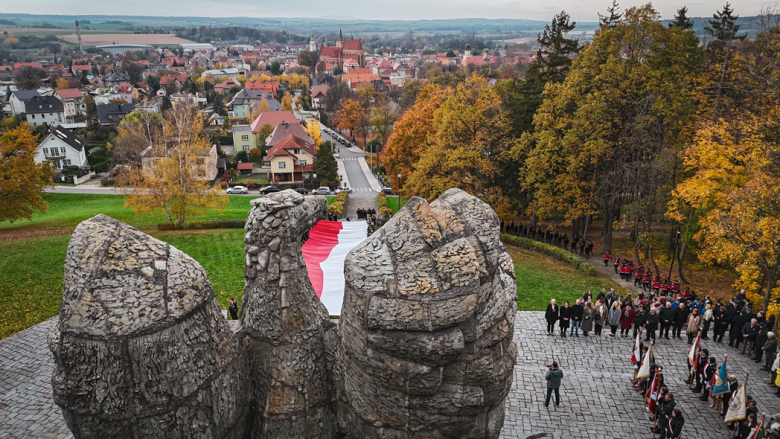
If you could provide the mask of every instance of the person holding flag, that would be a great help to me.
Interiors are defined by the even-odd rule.
[[[649,346],[648,351],[645,355],[640,367],[638,371],[637,370],[636,380],[641,381],[647,380],[651,374],[651,365],[653,362],[653,358],[652,354],[653,348],[653,343],[651,342]]]
[[[636,383],[636,377],[641,361],[642,350],[641,337],[641,327],[635,337],[635,341],[634,346],[632,351],[631,362],[634,366],[634,378],[633,382]]]
[[[704,388],[701,395],[700,400],[702,401],[706,401],[709,399],[712,387],[715,380],[716,371],[717,367],[716,361],[714,357],[709,357],[708,362],[702,369],[702,380],[704,384]]]
[[[723,362],[720,367],[719,371],[715,374],[711,394],[713,401],[709,408],[714,408],[715,410],[720,411],[722,407],[722,401],[723,395],[729,393],[729,386],[726,366],[727,358],[727,354]]]
[[[693,377],[697,370],[698,364],[698,359],[700,342],[700,338],[698,335],[690,350],[688,355],[689,377],[689,389],[692,385]]]
[[[731,423],[744,420],[746,417],[747,404],[746,397],[746,391],[747,377],[743,384],[732,396],[730,402],[729,400],[728,408],[724,422],[727,423]]]

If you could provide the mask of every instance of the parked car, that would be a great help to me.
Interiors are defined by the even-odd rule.
[[[325,186],[323,186],[313,191],[313,194],[320,195],[328,195],[330,194],[330,190],[329,187]]]
[[[238,185],[232,187],[227,189],[227,194],[247,194],[248,192],[248,188],[244,186]]]
[[[342,187],[344,188],[339,188],[335,190],[335,194],[339,194],[340,192],[344,192],[348,193],[348,194],[353,192],[353,189],[349,187]]]
[[[259,190],[260,194],[266,195],[271,193],[278,192],[279,192],[279,189],[277,187],[273,186],[267,186]]]
[[[308,193],[307,189],[306,189],[302,187],[299,187],[295,189],[295,191],[303,195],[306,195]]]
[[[387,195],[391,195],[392,193],[392,188],[390,187],[383,187],[381,191]]]

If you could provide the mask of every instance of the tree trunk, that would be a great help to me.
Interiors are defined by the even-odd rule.
[[[174,225],[174,223],[169,211],[167,204],[167,201],[164,201],[163,204],[164,208],[170,224],[173,225]]]
[[[634,249],[634,250],[635,257],[639,266],[643,265],[642,261],[641,260],[639,252],[640,244],[639,242],[635,242]]]
[[[657,276],[658,275],[660,274],[660,271],[654,259],[654,249],[650,248],[649,251],[649,257],[653,266],[655,272]]]
[[[534,214],[532,214],[530,220],[530,227],[531,229],[535,229],[538,221],[538,217]]]
[[[614,209],[614,205],[612,202],[608,202],[606,211],[608,215],[604,219],[605,224],[604,229],[603,246],[602,251],[612,250],[612,237],[614,216],[615,212]]]
[[[588,234],[589,228],[591,221],[591,216],[592,215],[588,214],[585,219],[583,235],[583,239],[586,239]]]
[[[687,248],[687,243],[683,242],[680,247],[678,258],[678,262],[677,266],[678,276],[682,284],[687,284],[688,282],[683,273],[683,263]]]

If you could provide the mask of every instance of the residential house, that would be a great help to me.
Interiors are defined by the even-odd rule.
[[[205,149],[198,154],[197,165],[196,163],[198,176],[207,181],[212,181],[217,178],[218,170],[218,156],[216,143],[208,149]],[[142,168],[147,168],[158,158],[155,154],[155,150],[153,146],[148,146],[141,154],[141,160]]]
[[[20,115],[25,113],[26,103],[32,98],[40,96],[39,92],[36,90],[18,90],[12,92],[9,101],[11,108],[11,114],[15,116]]]
[[[177,92],[180,91],[183,85],[186,81],[188,77],[184,74],[164,74],[160,79],[160,86],[164,88],[168,89],[169,87]]]
[[[138,102],[142,104],[146,104],[153,96],[153,89],[148,83],[144,82],[137,82],[132,92],[132,98],[134,102]]]
[[[232,127],[233,143],[235,150],[248,152],[252,149],[257,147],[257,134],[252,132],[252,129],[250,125],[233,125]]]
[[[269,176],[269,181],[274,183],[285,182],[302,182],[311,175],[313,162],[316,156],[316,148],[313,142],[293,135],[288,135],[273,146],[269,148],[265,161],[266,165],[270,167]]]
[[[329,88],[329,85],[326,84],[317,85],[311,88],[311,94],[312,104],[313,108],[318,109],[324,108],[324,99]]]
[[[285,122],[283,121],[276,125],[274,130],[265,140],[265,144],[267,147],[271,147],[290,135],[293,135],[310,143],[314,142],[300,122]]]
[[[273,97],[262,90],[255,90],[243,89],[239,91],[227,105],[228,113],[229,117],[234,118],[245,118],[250,114],[252,102],[258,102],[265,100],[269,102],[269,109],[273,111],[275,109],[271,107],[270,99]]]
[[[35,126],[44,125],[56,126],[66,122],[65,109],[64,103],[54,96],[36,96],[27,101],[25,108],[25,114],[28,124]]]
[[[334,75],[334,71],[335,69],[333,64],[329,61],[319,61],[317,65],[315,66],[315,70],[316,74],[321,75],[325,75],[330,76]]]
[[[71,132],[63,127],[58,125],[55,129],[50,132],[37,147],[37,153],[34,159],[36,163],[43,163],[49,161],[55,170],[60,171],[67,166],[72,166],[87,167],[88,165],[85,148],[85,141],[77,137]]]
[[[73,88],[70,89],[56,90],[55,94],[65,105],[65,114],[67,118],[72,120],[75,117],[86,113],[86,104],[84,96],[79,89]]]
[[[125,116],[130,113],[135,109],[135,105],[132,103],[125,103],[123,104],[103,104],[97,106],[100,124],[106,126],[118,126]]]
[[[216,69],[208,70],[204,71],[201,75],[203,77],[210,75],[214,77],[225,76],[231,79],[233,79],[240,75],[237,69],[228,68],[226,69]],[[221,61],[226,63],[227,58],[225,56],[225,61]]]
[[[240,89],[242,85],[238,80],[234,79],[230,79],[221,83],[214,85],[214,90],[216,93],[225,94],[229,92],[232,87],[236,87]]]
[[[244,87],[248,90],[257,90],[262,91],[275,97],[280,87],[280,83],[277,81],[269,81],[263,82],[259,81],[247,81]]]
[[[256,118],[251,124],[252,132],[258,134],[263,125],[267,124],[274,128],[281,122],[294,123],[299,121],[292,111],[265,111]]]
[[[119,85],[123,82],[129,82],[130,80],[129,76],[121,72],[113,72],[108,74],[103,77],[103,82],[106,87],[110,87],[115,85]]]
[[[342,77],[342,81],[348,84],[351,89],[356,89],[358,85],[365,83],[369,83],[382,82],[381,78],[375,74],[343,74]]]

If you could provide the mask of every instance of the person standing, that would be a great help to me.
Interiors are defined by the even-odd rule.
[[[659,338],[665,337],[669,341],[669,331],[670,327],[674,324],[675,320],[675,310],[671,306],[671,302],[666,302],[665,307],[661,309],[660,315],[660,319],[661,329],[659,334]]]
[[[686,328],[686,332],[688,339],[688,344],[691,345],[693,344],[693,339],[697,336],[699,332],[700,323],[700,318],[698,309],[694,309],[692,313],[688,317]]]
[[[634,339],[636,338],[639,330],[639,328],[643,327],[646,322],[647,312],[644,305],[639,304],[635,309],[634,325],[634,329],[632,337]]]
[[[684,419],[680,409],[673,409],[671,418],[668,424],[667,438],[672,439],[680,439],[683,426],[684,426]]]
[[[550,402],[551,396],[554,391],[555,394],[555,406],[560,407],[560,395],[559,391],[564,372],[559,367],[557,362],[553,361],[552,365],[548,367],[545,376],[547,383],[547,392],[544,407],[548,407]]]
[[[734,394],[738,391],[739,387],[736,376],[732,374],[728,376],[728,380],[729,392],[723,395],[723,401],[721,415],[725,420],[727,414],[730,402]]]
[[[656,307],[651,305],[650,308],[650,312],[647,314],[645,326],[646,326],[646,332],[645,341],[649,341],[651,337],[654,343],[656,340],[656,332],[658,328],[660,318],[656,310]]]
[[[232,320],[238,320],[238,307],[237,302],[235,298],[231,298],[229,302],[229,308],[228,308],[230,316]]]
[[[714,357],[709,357],[706,365],[702,371],[703,385],[704,383],[702,394],[700,397],[700,401],[708,401],[711,391],[713,382],[713,378],[717,370],[717,366],[716,361]]]
[[[714,326],[713,341],[718,343],[722,343],[722,340],[728,326],[728,317],[725,305],[720,305],[714,312]]]
[[[595,311],[593,307],[592,301],[586,301],[583,312],[583,319],[581,324],[581,328],[583,332],[585,337],[587,337],[589,332],[593,331],[593,324],[595,315]]]
[[[576,334],[577,337],[579,337],[579,331],[584,311],[583,307],[581,303],[581,299],[578,299],[572,307],[571,318],[571,323],[570,336]]]
[[[594,322],[595,328],[595,336],[602,336],[602,329],[608,317],[609,308],[605,305],[603,299],[598,299],[595,308]]]
[[[776,337],[774,332],[768,332],[766,341],[762,347],[762,351],[766,358],[765,363],[761,370],[765,371],[769,371],[770,365],[774,360],[773,356],[778,346]]]
[[[740,313],[735,316],[731,322],[731,328],[729,332],[729,346],[732,346],[738,349],[740,345],[745,339],[743,332],[742,332],[745,325],[750,323],[751,319],[750,315],[744,309]]]
[[[763,353],[763,346],[767,339],[768,339],[767,335],[769,331],[766,326],[765,322],[759,322],[759,329],[757,333],[756,338],[753,345],[754,355],[750,358],[759,364]]]
[[[744,342],[741,353],[745,354],[746,349],[751,349],[752,345],[756,338],[758,331],[758,326],[756,318],[752,318],[749,322],[744,324],[742,330],[743,342]]]
[[[676,404],[673,397],[672,393],[667,393],[664,398],[663,403],[657,406],[657,415],[660,433],[660,438],[664,439],[668,437],[668,426],[674,409]]]
[[[550,305],[548,303],[547,309],[545,313],[545,318],[547,322],[547,335],[549,336],[554,334],[554,330],[555,324],[559,317],[559,309],[556,302],[556,299],[551,299]]]
[[[621,333],[621,337],[627,336],[634,323],[635,316],[635,312],[630,302],[625,305],[621,314],[620,321]]]
[[[606,268],[611,259],[611,255],[609,250],[605,250],[604,255],[604,264]]]
[[[675,315],[673,337],[678,337],[676,338],[681,339],[681,334],[682,328],[686,325],[688,318],[690,314],[690,309],[687,304],[682,303],[675,311]],[[672,307],[674,308],[674,304]]]
[[[705,306],[705,311],[702,317],[703,326],[702,333],[702,340],[708,340],[708,334],[710,326],[714,319],[713,304],[708,302]]]
[[[563,305],[559,311],[559,325],[561,333],[561,337],[564,338],[566,337],[566,333],[569,327],[571,318],[572,310],[571,306],[569,301],[565,301]]]
[[[621,316],[620,301],[614,301],[610,309],[608,318],[610,327],[611,327],[611,332],[610,336],[614,337],[616,333],[618,326],[620,322]]]

